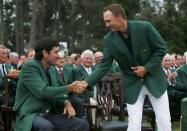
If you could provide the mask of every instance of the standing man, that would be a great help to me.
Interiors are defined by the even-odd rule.
[[[124,94],[127,105],[128,115],[129,115],[128,122],[128,127],[127,131],[141,131],[142,111],[144,99],[147,94],[155,112],[158,131],[171,131],[171,127],[169,107],[167,92],[167,84],[166,77],[162,68],[161,61],[166,52],[166,46],[164,41],[158,32],[151,23],[143,21],[135,21],[127,20],[124,10],[119,4],[111,4],[104,9],[103,14],[104,20],[107,27],[111,30],[104,38],[104,56],[100,64],[97,69],[91,75],[84,80],[89,84],[87,85],[92,85],[101,79],[110,67],[114,59],[116,60],[123,74],[124,88]]]
[[[79,82],[75,82],[68,85],[64,85],[60,76],[56,70],[54,66],[58,58],[59,46],[58,42],[53,40],[49,38],[44,38],[37,41],[35,48],[34,48],[36,53],[34,59],[29,61],[23,65],[21,73],[19,79],[16,92],[16,98],[15,102],[16,116],[15,131],[30,131],[31,129],[35,131],[88,131],[89,129],[88,123],[84,119],[75,118],[75,113],[74,109],[69,101],[67,100],[68,96],[68,92],[73,92],[80,93],[85,90],[83,85],[79,84]],[[55,108],[61,108],[64,112],[64,114],[56,112]]]

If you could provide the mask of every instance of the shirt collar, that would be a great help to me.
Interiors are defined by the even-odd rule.
[[[90,68],[88,68],[83,65],[82,65],[86,71],[89,70],[91,70],[91,66]]]

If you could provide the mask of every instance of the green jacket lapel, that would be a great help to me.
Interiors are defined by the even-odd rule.
[[[130,31],[131,38],[132,48],[133,58],[134,56],[133,60],[136,61],[137,55],[138,53],[139,43],[138,44],[139,40],[137,40],[138,38],[139,37],[137,32],[138,32],[136,28],[136,25],[132,25],[134,26],[131,26]],[[128,22],[130,25],[134,24],[130,22],[130,21]]]
[[[116,40],[112,42],[114,42],[115,45],[113,45],[117,48],[116,51],[119,51],[120,49],[120,53],[121,52],[125,55],[123,56],[127,56],[125,57],[129,60],[128,61],[132,63],[133,62],[133,58],[129,50],[126,45],[123,41],[123,40],[119,34],[119,32],[115,32],[114,35],[114,36],[113,40]]]
[[[83,66],[82,64],[80,67],[80,69],[81,73],[84,78],[87,76],[88,76],[88,74],[84,67]]]

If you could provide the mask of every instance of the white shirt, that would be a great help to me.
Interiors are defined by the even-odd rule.
[[[3,75],[3,76],[7,74],[5,67],[5,64],[4,64],[0,64],[0,69]],[[4,65],[4,71],[6,74],[3,73],[3,65]]]

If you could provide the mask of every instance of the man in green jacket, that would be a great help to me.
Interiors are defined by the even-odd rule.
[[[174,118],[180,119],[181,111],[181,100],[185,97],[187,97],[187,64],[185,64],[180,67],[174,72],[170,73],[169,76],[168,75],[170,85],[168,87],[168,91],[170,103],[170,107],[171,117],[173,118],[172,120],[176,119]]]
[[[127,104],[127,108],[129,117],[128,122],[128,127],[127,131],[140,131],[141,129],[142,111],[144,99],[147,94],[154,109],[156,116],[157,127],[158,131],[171,131],[170,113],[169,110],[168,98],[166,88],[167,90],[167,84],[166,77],[162,68],[161,63],[162,59],[165,54],[166,50],[166,46],[164,41],[158,32],[151,23],[144,21],[135,21],[127,20],[124,10],[119,4],[111,4],[104,9],[103,14],[104,19],[106,26],[110,28],[111,31],[104,37],[104,50],[103,52],[104,56],[100,64],[91,76],[87,77],[84,82],[86,81],[88,85],[92,85],[101,79],[110,67],[114,59],[116,60],[123,74],[124,88],[124,96]]]
[[[20,75],[16,92],[16,98],[14,107],[16,111],[16,116],[15,131],[30,131],[31,129],[35,131],[88,131],[89,129],[88,123],[84,119],[75,118],[75,113],[74,109],[71,104],[68,100],[68,92],[73,92],[80,93],[85,90],[83,86],[78,82],[75,82],[71,84],[67,85],[63,85],[62,78],[61,80],[60,76],[57,71],[53,66],[58,58],[59,46],[58,42],[53,40],[49,38],[43,38],[37,42],[34,49],[36,53],[35,55],[35,59],[29,61],[23,65]],[[63,114],[59,114],[53,110],[56,107],[60,108],[65,111]]]

